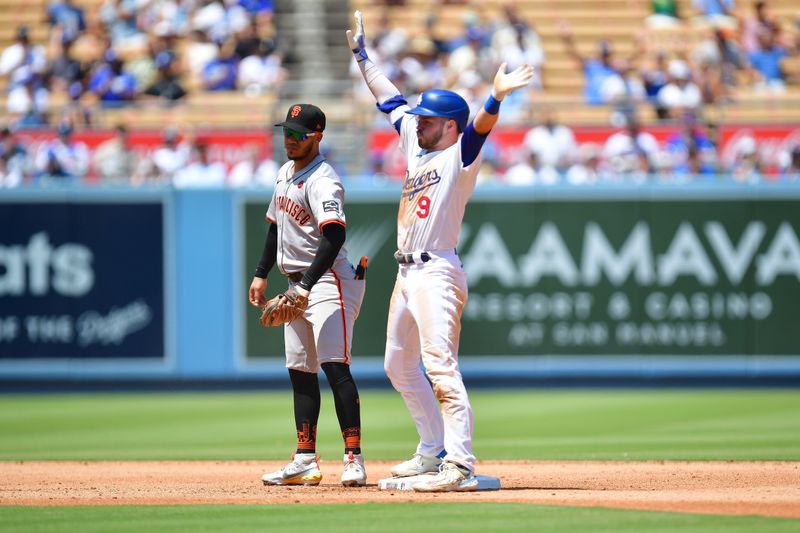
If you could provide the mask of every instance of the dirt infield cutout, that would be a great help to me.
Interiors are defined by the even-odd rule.
[[[478,473],[499,477],[502,485],[500,492],[420,494],[401,491],[378,491],[377,480],[389,476],[389,462],[367,461],[368,487],[344,489],[339,483],[340,462],[323,460],[320,464],[324,477],[319,487],[264,487],[259,479],[262,472],[279,468],[285,463],[251,461],[111,462],[0,462],[0,505],[53,505],[256,504],[400,502],[422,501],[435,502],[491,502],[601,507],[730,515],[753,515],[800,518],[800,462],[714,462],[506,461],[478,462]]]

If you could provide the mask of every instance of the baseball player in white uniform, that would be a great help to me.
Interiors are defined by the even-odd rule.
[[[325,126],[325,114],[317,107],[307,103],[290,106],[285,122],[275,125],[283,128],[285,147],[289,161],[280,168],[266,216],[269,226],[264,249],[249,290],[249,300],[253,306],[264,307],[267,274],[276,263],[280,272],[287,277],[290,290],[309,299],[303,316],[284,325],[286,362],[293,390],[297,446],[292,462],[278,471],[265,474],[262,479],[266,485],[318,485],[322,477],[317,461],[315,444],[320,405],[320,391],[317,375],[321,367],[330,384],[344,442],[344,471],[340,480],[344,486],[362,486],[366,484],[366,474],[360,444],[360,409],[358,391],[349,369],[353,327],[361,306],[365,289],[363,263],[357,270],[349,263],[344,245],[346,220],[343,208],[344,194],[342,183],[333,168],[318,151]]]
[[[413,485],[414,490],[424,492],[474,490],[478,485],[474,475],[475,457],[472,450],[473,416],[458,364],[458,350],[461,315],[467,300],[467,279],[456,249],[465,206],[475,186],[484,141],[497,121],[500,103],[507,94],[528,84],[534,70],[526,64],[507,74],[505,63],[501,65],[495,77],[491,96],[469,125],[469,108],[464,99],[452,91],[432,90],[423,92],[416,107],[410,108],[401,94],[366,55],[361,12],[355,11],[356,33],[346,32],[351,49],[368,86],[377,101],[378,109],[385,114],[400,136],[400,148],[406,155],[408,168],[399,205],[397,251],[398,272],[389,310],[385,356],[385,370],[393,385],[401,394],[415,423],[420,440],[413,458],[391,468],[392,475],[403,477],[438,472]],[[420,369],[420,359],[433,389]]]

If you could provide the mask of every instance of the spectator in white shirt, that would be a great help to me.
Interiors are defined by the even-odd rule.
[[[251,144],[246,147],[247,153],[247,157],[238,163],[232,168],[228,178],[228,184],[235,187],[252,185],[261,186],[273,186],[279,168],[276,162],[268,157],[262,159],[260,153],[259,147],[255,144]]]
[[[238,0],[202,0],[202,6],[197,9],[192,19],[193,28],[206,32],[212,40],[219,41],[225,40],[244,29],[249,23],[249,17],[246,10],[240,5]]]
[[[679,60],[673,60],[669,62],[668,71],[671,81],[659,91],[657,97],[662,107],[666,109],[670,117],[676,119],[687,112],[696,112],[702,102],[702,95],[700,89],[691,79],[691,71],[689,65],[685,61]]]
[[[282,66],[282,62],[280,56],[274,52],[274,43],[270,40],[262,40],[256,49],[256,53],[241,60],[238,72],[238,85],[247,95],[256,95],[275,90],[281,86],[287,75]]]
[[[167,184],[173,182],[176,174],[188,164],[191,147],[189,142],[178,143],[179,136],[177,131],[171,127],[164,129],[162,140],[163,144],[154,151],[149,160],[145,162],[144,168],[136,173],[136,181],[149,180],[155,183]]]
[[[19,84],[14,86],[9,92],[6,104],[8,112],[16,128],[41,127],[47,125],[48,121],[50,94],[48,90],[41,82],[38,76],[34,75],[30,66],[26,65],[17,69],[16,73]]]
[[[62,122],[58,127],[58,137],[42,144],[39,149],[35,161],[35,177],[40,180],[55,180],[67,182],[76,182],[82,180],[86,173],[89,163],[89,155],[86,145],[79,141],[73,141],[71,137],[73,130],[72,123]]]
[[[193,84],[198,84],[205,66],[213,60],[217,58],[219,51],[218,46],[209,40],[207,34],[200,30],[193,30],[190,35],[186,47],[185,60],[191,79],[190,87]]]
[[[615,73],[602,81],[600,88],[601,94],[606,102],[613,107],[611,123],[618,125],[624,124],[626,117],[636,112],[636,107],[646,100],[646,91],[638,71],[634,68],[629,60],[622,58],[616,58],[612,63]]]
[[[569,168],[565,176],[567,183],[574,185],[590,185],[598,183],[604,179],[600,158],[601,153],[601,149],[596,143],[583,143],[578,150],[578,158],[579,162]]]
[[[508,168],[504,174],[504,182],[513,186],[538,185],[552,185],[557,184],[560,180],[560,176],[558,172],[555,168],[541,165],[538,156],[535,152],[530,152],[526,160],[524,160]]]
[[[9,77],[13,86],[15,82],[14,72],[23,67],[27,67],[30,72],[34,74],[41,74],[45,69],[47,62],[45,49],[40,45],[31,45],[29,38],[29,28],[25,25],[17,27],[16,38],[16,42],[4,50],[0,58],[0,76]]]
[[[530,88],[542,89],[542,70],[545,60],[545,52],[541,38],[533,26],[527,23],[522,17],[516,4],[509,2],[502,2],[501,8],[503,12],[491,37],[491,47],[496,57],[506,62],[510,71],[523,64],[527,64],[535,68],[534,78],[530,81]]]
[[[542,167],[549,167],[560,171],[564,170],[569,166],[576,147],[574,134],[570,128],[558,122],[555,113],[552,109],[545,107],[542,111],[542,123],[527,132],[523,141],[523,145],[528,152],[536,154]]]
[[[115,133],[113,137],[100,144],[94,152],[93,161],[100,182],[104,184],[126,184],[131,181],[139,165],[138,156],[133,150],[130,142],[128,128],[123,124],[118,124],[115,128]]]
[[[609,165],[610,179],[617,181],[631,181],[638,182],[645,181],[650,174],[655,172],[659,149],[658,143],[654,136],[649,133],[640,130],[637,119],[633,116],[628,118],[628,122],[625,128],[608,138],[603,149],[603,157]]]
[[[187,188],[200,187],[219,187],[225,185],[227,170],[224,164],[220,162],[213,162],[209,160],[207,147],[205,143],[201,141],[196,141],[192,148],[192,162],[187,166],[177,172],[174,178],[174,185],[177,187]]]
[[[26,150],[7,126],[0,129],[0,188],[7,187],[15,187],[20,185],[24,182],[30,171],[30,159]]]

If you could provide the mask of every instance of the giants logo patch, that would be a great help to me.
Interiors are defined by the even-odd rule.
[[[326,201],[323,201],[322,205],[324,213],[325,212],[338,212],[339,210],[339,205],[337,201],[335,200],[330,200]]]
[[[296,118],[301,112],[302,110],[301,106],[297,105],[296,105],[292,108],[291,112],[291,116],[292,118]]]

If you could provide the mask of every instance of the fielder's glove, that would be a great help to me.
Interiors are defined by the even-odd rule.
[[[303,315],[308,306],[308,296],[298,293],[295,289],[291,288],[285,292],[276,296],[269,300],[263,308],[260,323],[265,327],[278,326],[295,320]]]

